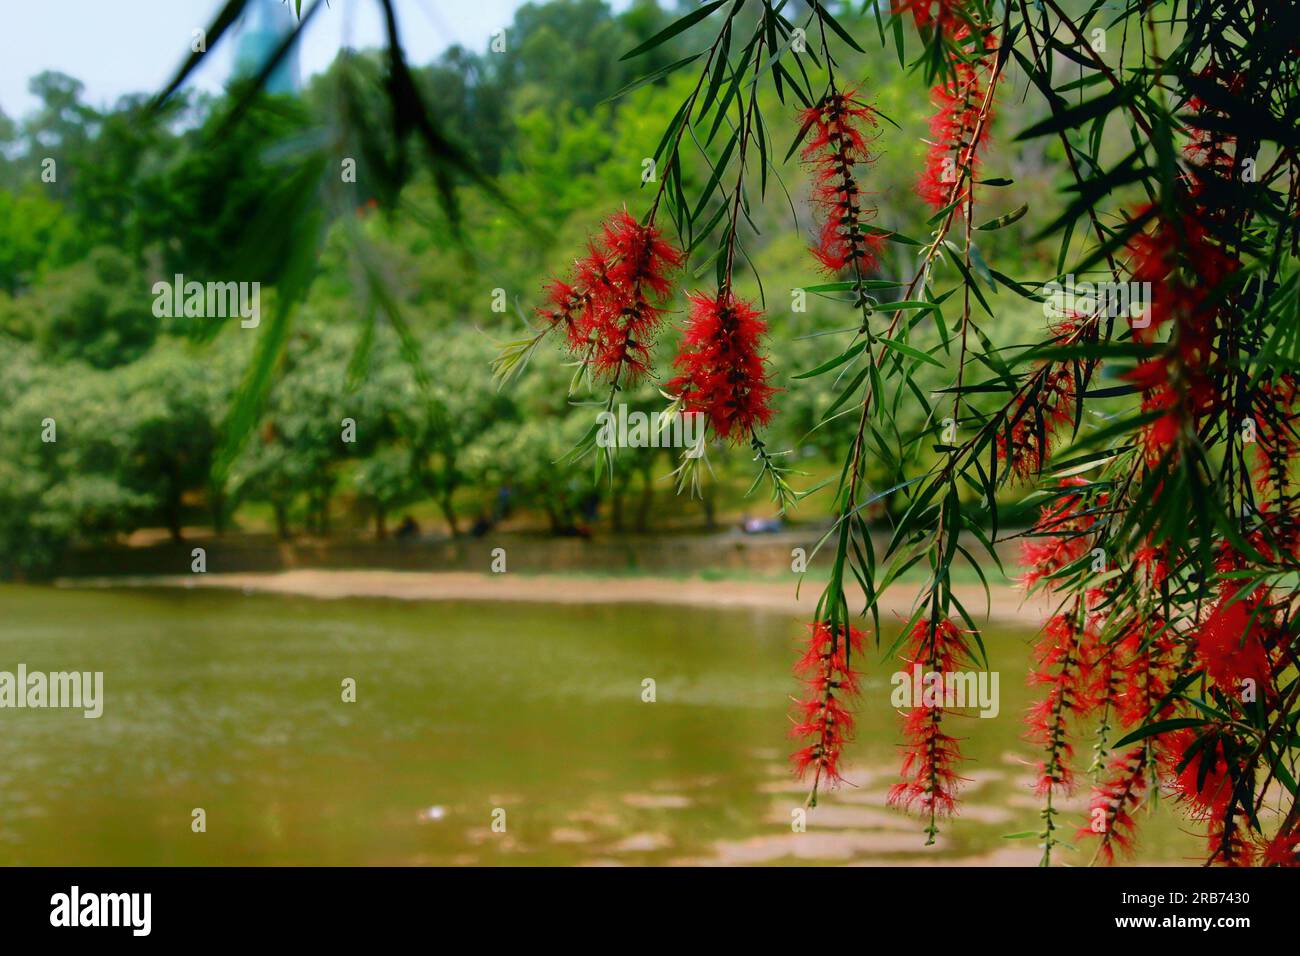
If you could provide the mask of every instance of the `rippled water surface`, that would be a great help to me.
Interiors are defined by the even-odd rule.
[[[1026,785],[1032,753],[1020,739],[1028,633],[990,633],[986,640],[1003,692],[999,718],[960,720],[970,776],[963,812],[927,850],[919,824],[885,807],[884,793],[896,774],[898,717],[889,705],[888,666],[872,657],[847,786],[810,812],[807,833],[792,833],[791,816],[805,795],[786,770],[790,666],[801,623],[784,615],[663,607],[327,601],[206,591],[82,591],[0,586],[0,669],[104,671],[105,713],[96,721],[69,711],[0,709],[0,864],[485,864],[921,862],[1036,863],[1032,842],[1003,835],[1038,828],[1037,801]],[[1147,821],[1140,860],[1178,863],[1195,854],[1199,843],[1167,807]],[[1082,820],[1082,800],[1074,800],[1065,821],[1071,832]],[[357,702],[341,701],[343,679],[356,679]],[[191,832],[193,809],[206,811],[206,833]],[[641,701],[646,678],[656,681],[656,702]],[[505,832],[493,831],[494,811],[504,811]]]

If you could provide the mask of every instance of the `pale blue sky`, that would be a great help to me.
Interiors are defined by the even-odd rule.
[[[95,106],[109,106],[122,94],[157,91],[170,77],[189,51],[193,29],[206,28],[222,5],[222,0],[1,0],[3,25],[0,29],[0,110],[17,119],[37,105],[26,89],[29,78],[45,69],[56,69],[83,81],[86,101]],[[424,64],[455,42],[475,50],[484,50],[493,31],[508,25],[523,0],[396,0],[400,30],[409,61]],[[314,16],[300,50],[303,78],[328,66],[342,46],[368,47],[382,44],[384,30],[377,0],[332,0]],[[218,91],[230,69],[233,36],[222,41],[194,79],[195,86]]]

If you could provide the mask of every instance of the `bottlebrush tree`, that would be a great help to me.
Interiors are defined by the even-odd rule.
[[[836,396],[825,414],[857,422],[829,499],[833,523],[821,542],[832,564],[795,671],[805,690],[794,714],[795,768],[816,792],[840,781],[869,642],[910,669],[944,672],[986,659],[976,613],[953,591],[953,569],[964,562],[982,579],[999,541],[1020,538],[1025,588],[1049,595],[1052,611],[1035,646],[1030,676],[1038,694],[1024,734],[1042,753],[1036,774],[1044,865],[1065,841],[1092,842],[1094,861],[1112,861],[1140,839],[1141,809],[1164,792],[1205,830],[1207,863],[1295,865],[1300,834],[1296,587],[1300,526],[1294,459],[1299,448],[1300,292],[1299,278],[1300,28],[1295,5],[1271,2],[1075,4],[1068,13],[1054,0],[909,0],[874,6],[865,31],[816,0],[712,0],[627,54],[631,58],[689,30],[713,38],[700,50],[645,79],[691,70],[697,79],[652,153],[662,176],[640,215],[614,211],[566,276],[551,284],[534,335],[503,351],[497,371],[512,375],[544,340],[555,339],[609,404],[632,381],[655,379],[676,409],[704,415],[713,441],[746,444],[783,510],[805,496],[764,440],[775,389],[797,387],[797,379],[834,375]],[[815,237],[807,263],[851,319],[816,367],[788,382],[774,382],[765,359],[783,343],[769,339],[761,304],[735,293],[735,274],[782,151],[806,164]],[[874,42],[894,51],[934,110],[917,192],[934,214],[925,222],[883,222],[873,198],[872,160],[889,145],[890,122],[873,106],[869,78],[842,74],[846,52]],[[1055,214],[1033,241],[1060,242],[1055,275],[1009,276],[989,268],[979,239],[1020,219],[1029,204],[987,221],[979,213],[989,191],[1009,188],[1018,144],[1050,141],[1063,186],[1048,199]],[[904,716],[901,776],[887,799],[921,816],[930,842],[960,801],[962,757],[946,711],[937,705]],[[1062,283],[1076,277],[1094,288],[1051,313],[1034,343],[996,342],[997,304],[1014,297],[1051,304]],[[881,639],[879,597],[915,568],[925,572],[910,617],[891,646]],[[1044,119],[999,142],[990,122],[1001,100],[1035,98]],[[679,355],[652,350],[678,288],[690,294]],[[1010,492],[1040,506],[1034,527],[1008,531],[998,516]],[[884,544],[872,540],[865,509],[889,497],[898,516]],[[1089,813],[1065,819],[1061,796],[1091,787]],[[884,251],[898,244],[916,254],[914,269],[892,275]],[[916,373],[927,364],[944,370],[944,388],[921,388]],[[923,410],[920,429],[902,423],[904,404]],[[686,457],[679,476],[699,481],[699,457]],[[891,479],[867,481],[867,462]],[[1141,289],[1138,303],[1111,293]]]

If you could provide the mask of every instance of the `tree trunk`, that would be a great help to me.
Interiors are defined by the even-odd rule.
[[[654,499],[654,489],[650,469],[646,468],[641,470],[642,486],[641,496],[636,521],[636,530],[642,534],[647,530],[649,517]]]
[[[617,533],[623,532],[625,528],[625,519],[624,521],[626,492],[629,483],[626,477],[626,469],[616,481],[611,496],[611,530]]]
[[[181,505],[179,493],[169,493],[167,508],[167,524],[171,540],[175,542],[183,541]]]
[[[168,468],[166,504],[166,517],[168,529],[172,542],[180,542],[182,538],[182,492],[180,480],[175,467]]]
[[[273,504],[273,508],[276,526],[277,538],[282,541],[287,541],[290,537],[290,533],[286,506],[283,500],[276,500]]]
[[[224,533],[226,526],[226,504],[223,489],[214,485],[209,488],[209,503],[212,527],[215,535],[220,536]]]
[[[450,493],[445,493],[438,498],[440,509],[448,526],[449,526],[452,537],[459,537],[460,531],[452,503],[452,498]]]
[[[375,513],[375,524],[376,538],[381,541],[386,540],[387,536],[386,517],[386,512],[383,506],[376,504]]]

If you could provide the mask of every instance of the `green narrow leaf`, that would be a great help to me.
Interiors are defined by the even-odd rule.
[[[1117,750],[1137,741],[1168,731],[1204,725],[1205,721],[1199,718],[1177,718],[1149,724],[1139,728],[1115,743],[1111,749]]]
[[[842,353],[810,370],[793,375],[793,379],[806,379],[818,376],[845,363],[861,353],[867,344],[866,339],[856,343]]]
[[[600,106],[618,99],[644,86],[668,75],[700,58],[704,54],[696,53],[660,68],[628,84],[613,94],[601,101]]]
[[[880,336],[875,339],[890,349],[901,354],[942,368],[942,363],[931,355],[912,346],[898,341]]]
[[[825,8],[824,2],[818,1],[814,7],[817,14],[824,24],[829,27],[849,46],[857,52],[865,54],[866,51],[862,49],[854,39],[835,19]]]
[[[976,227],[979,231],[990,231],[1000,229],[1017,221],[1021,218],[1028,212],[1029,207],[1026,202],[1013,211],[1004,215],[988,221]]]
[[[1132,101],[1132,93],[1126,88],[1111,91],[1096,98],[1060,111],[1056,111],[1048,118],[1027,128],[1015,137],[1013,141],[1021,141],[1078,127],[1098,117],[1103,117],[1115,109]]]
[[[650,50],[658,46],[706,18],[728,1],[726,0],[713,0],[713,1],[689,13],[641,44],[621,56],[619,61],[625,61]]]

